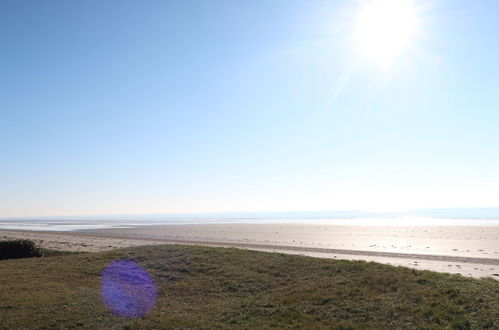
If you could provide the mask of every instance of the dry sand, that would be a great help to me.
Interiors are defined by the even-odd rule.
[[[460,274],[475,277],[491,277],[499,280],[499,226],[371,226],[308,225],[288,224],[218,224],[216,225],[182,225],[150,226],[122,229],[107,229],[76,232],[41,232],[19,231],[0,231],[0,239],[19,238],[29,238],[46,248],[79,251],[100,251],[129,246],[172,243],[234,247],[265,251],[305,255],[316,257],[372,261],[418,269]]]

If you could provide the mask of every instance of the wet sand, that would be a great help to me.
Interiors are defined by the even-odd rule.
[[[475,277],[491,277],[499,280],[499,226],[349,226],[327,225],[273,224],[216,224],[211,225],[183,225],[149,226],[130,228],[92,230],[73,232],[0,231],[0,239],[19,238],[29,238],[46,248],[77,251],[100,251],[130,246],[157,244],[183,244],[234,247],[264,251],[304,255],[325,258],[374,261],[399,266],[458,274]]]

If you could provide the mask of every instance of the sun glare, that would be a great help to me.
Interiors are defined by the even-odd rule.
[[[356,18],[354,35],[355,45],[361,55],[375,61],[386,64],[391,62],[394,58],[402,54],[414,41],[419,32],[420,24],[420,19],[418,10],[413,0],[373,0],[363,2]]]

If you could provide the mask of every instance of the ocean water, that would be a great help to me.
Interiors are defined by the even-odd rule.
[[[376,218],[296,218],[248,218],[198,217],[173,217],[158,215],[147,215],[135,216],[127,215],[125,216],[103,216],[81,217],[44,217],[30,218],[0,219],[0,230],[27,230],[50,231],[75,231],[112,228],[130,228],[157,225],[184,225],[207,224],[305,224],[363,226],[499,226],[499,219],[467,218],[410,217]]]

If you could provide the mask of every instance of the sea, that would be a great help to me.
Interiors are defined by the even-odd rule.
[[[0,230],[23,230],[46,231],[76,231],[112,228],[130,228],[147,226],[170,225],[230,224],[299,224],[357,226],[499,226],[499,218],[457,218],[414,216],[380,217],[273,217],[266,216],[236,217],[217,215],[219,216],[164,215],[109,215],[87,216],[47,217],[0,218]]]

